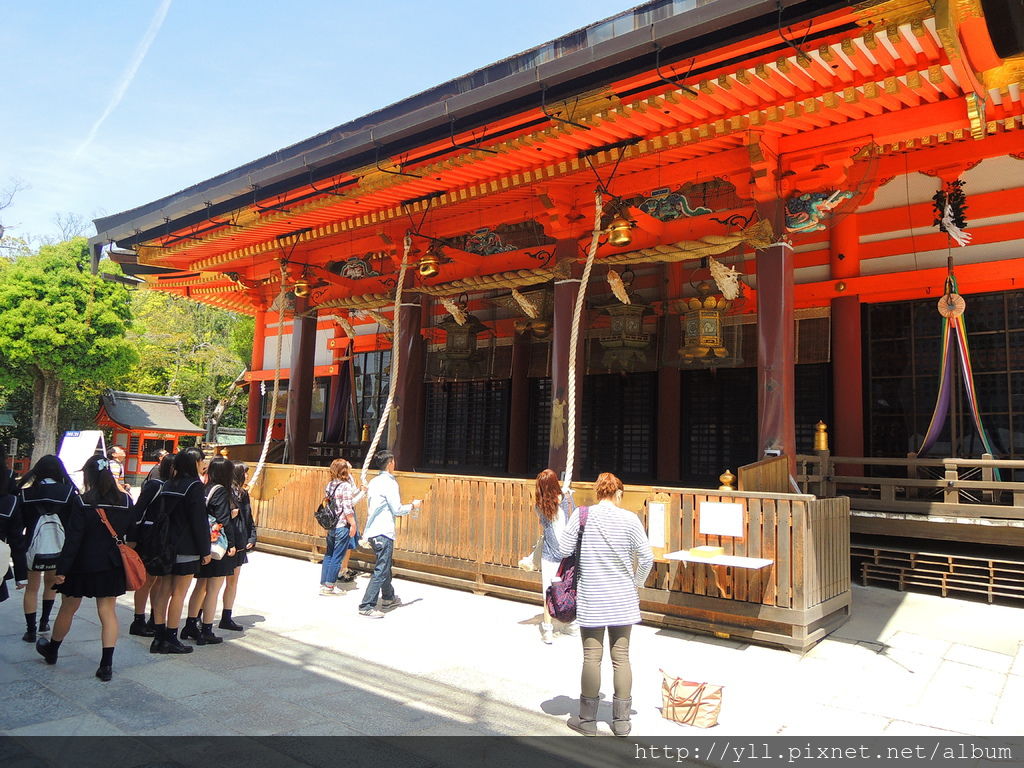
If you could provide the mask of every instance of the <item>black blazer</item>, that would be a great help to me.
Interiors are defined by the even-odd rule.
[[[25,527],[25,544],[26,548],[31,542],[35,528],[41,515],[56,513],[66,529],[71,511],[79,506],[79,496],[73,485],[60,483],[36,483],[22,490],[18,497],[21,514]]]
[[[0,494],[0,538],[10,546],[14,565],[14,578],[20,582],[27,580],[27,568],[25,553],[27,546],[24,542],[24,526],[18,501],[18,497],[12,494]],[[10,578],[11,568],[6,568],[4,573],[0,573],[0,582]],[[7,564],[0,564],[1,568]]]
[[[227,541],[228,548],[244,548],[244,540],[238,540],[236,527],[230,515],[233,505],[232,495],[229,489],[219,485],[205,487],[205,491],[207,495],[206,509],[208,514],[222,525]]]
[[[236,541],[242,542],[238,549],[248,548],[256,544],[256,529],[252,513],[250,496],[246,490],[234,488],[232,492],[232,497],[235,508],[239,509],[239,514],[233,521],[237,530]]]
[[[198,478],[180,477],[166,481],[149,507],[154,510],[160,504],[170,517],[171,535],[176,555],[205,557],[210,554],[210,532],[206,509],[204,487]]]
[[[69,516],[65,528],[65,542],[56,566],[56,573],[60,575],[93,573],[123,568],[122,562],[118,548],[109,531],[100,519],[97,509],[103,509],[111,525],[119,537],[123,537],[134,520],[131,495],[119,491],[120,501],[115,503],[87,504],[84,500]]]
[[[143,483],[138,500],[134,504],[135,519],[130,526],[126,536],[127,540],[133,542],[138,541],[138,527],[145,518],[146,513],[150,505],[153,501],[165,482],[157,478],[155,479],[148,479]]]

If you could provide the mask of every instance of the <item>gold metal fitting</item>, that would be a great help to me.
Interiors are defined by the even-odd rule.
[[[433,251],[429,251],[420,258],[418,268],[419,274],[424,278],[430,278],[436,276],[439,272],[439,261],[437,256]]]
[[[814,451],[828,451],[829,449],[827,426],[823,421],[818,421],[815,427],[814,442]]]
[[[296,297],[303,297],[308,296],[310,289],[309,283],[303,278],[296,282],[293,286],[293,292]]]
[[[720,475],[719,478],[721,484],[719,488],[720,491],[730,491],[734,490],[734,485],[736,478],[734,474],[727,468],[725,472]]]

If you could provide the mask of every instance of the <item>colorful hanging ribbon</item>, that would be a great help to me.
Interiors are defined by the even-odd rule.
[[[963,375],[964,387],[974,423],[987,453],[994,456],[992,445],[982,422],[971,362],[966,326],[963,314],[943,316],[942,339],[942,359],[940,367],[939,389],[931,421],[917,455],[924,455],[933,447],[946,423],[952,397],[955,358],[959,359]],[[951,273],[946,283],[946,295],[957,294],[957,285],[955,277]],[[996,481],[1000,479],[999,470],[995,468],[994,475]]]

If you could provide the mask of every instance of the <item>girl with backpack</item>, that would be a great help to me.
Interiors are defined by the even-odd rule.
[[[347,460],[339,458],[334,460],[330,466],[331,479],[324,492],[332,512],[337,516],[335,526],[327,531],[326,552],[322,563],[320,595],[336,595],[335,584],[339,577],[339,572],[343,581],[352,581],[354,574],[346,568],[351,551],[358,544],[357,529],[354,506],[363,496],[363,491],[358,491],[351,473],[351,465]]]
[[[226,579],[223,597],[221,617],[218,628],[231,631],[242,631],[244,627],[233,620],[232,616],[233,606],[236,596],[241,566],[248,562],[247,552],[253,549],[256,543],[256,530],[252,514],[250,497],[245,487],[248,466],[243,462],[233,462],[232,506],[239,511],[232,519],[235,530],[235,541],[238,546],[235,557],[235,566],[233,571]]]
[[[65,529],[69,515],[79,504],[78,493],[59,458],[50,454],[40,458],[32,469],[20,480],[18,502],[20,514],[25,526],[24,549],[14,553],[15,558],[22,557],[26,559],[27,581],[23,602],[26,626],[26,631],[22,637],[25,642],[35,643],[38,632],[50,631],[49,619],[56,598],[54,570],[65,540]],[[37,627],[36,621],[39,587],[44,586],[42,608]]]
[[[138,527],[150,505],[165,482],[171,478],[173,467],[173,456],[165,451],[158,464],[142,486],[139,498],[134,507],[136,518],[129,533],[129,541],[137,541]],[[151,637],[155,636],[155,624],[152,611],[147,622],[145,614],[146,606],[157,577],[150,574],[144,586],[134,592],[134,617],[129,629],[129,635]]]
[[[197,581],[189,600],[188,617],[181,634],[183,638],[195,640],[198,645],[220,644],[224,639],[213,633],[212,623],[221,590],[227,576],[234,572],[236,561],[236,532],[233,520],[239,513],[238,508],[233,506],[231,490],[233,483],[234,467],[231,461],[221,456],[210,460],[207,470],[206,501],[206,511],[210,521],[211,533],[208,538],[212,539],[212,525],[219,524],[226,538],[227,550],[220,559],[209,561],[200,568]],[[203,621],[200,625],[199,613],[201,609]]]
[[[60,645],[70,631],[73,619],[84,597],[95,598],[101,626],[102,655],[96,677],[105,682],[112,678],[112,663],[118,632],[116,598],[126,592],[126,577],[117,541],[123,537],[134,520],[132,497],[120,488],[111,472],[108,458],[94,455],[88,459],[82,469],[85,492],[67,517],[65,542],[55,569],[56,590],[63,595],[51,639],[39,638],[36,643],[37,652],[51,665],[57,662]]]
[[[210,540],[203,487],[198,475],[198,462],[193,453],[187,450],[174,455],[172,478],[165,482],[149,506],[138,527],[138,551],[150,574],[158,577],[151,592],[155,636],[150,648],[151,653],[184,654],[193,652],[192,646],[182,643],[178,637],[178,624],[189,585],[198,573],[201,564],[210,560]]]

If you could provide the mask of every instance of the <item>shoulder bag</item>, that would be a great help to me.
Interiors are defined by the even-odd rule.
[[[145,585],[147,578],[146,569],[139,555],[119,537],[109,522],[105,512],[102,508],[97,506],[96,510],[101,521],[110,533],[119,551],[125,576],[126,587],[130,591],[141,589]]]
[[[221,560],[226,554],[228,547],[228,543],[226,534],[223,529],[223,524],[217,521],[213,515],[208,515],[208,520],[210,527],[211,551],[211,558],[214,560]],[[217,489],[224,487],[219,485],[213,485],[208,491],[206,497],[206,506],[209,507],[210,500]]]
[[[333,530],[336,526],[340,516],[340,511],[335,509],[334,493],[337,489],[337,485],[332,481],[327,487],[324,497],[314,514],[316,521],[323,529],[328,531]]]
[[[579,561],[584,530],[588,515],[588,507],[580,507],[579,529],[575,548],[573,553],[561,561],[557,573],[559,580],[554,582],[548,587],[545,599],[549,613],[556,619],[564,623],[570,623],[576,619],[577,597],[577,590],[580,570]]]

